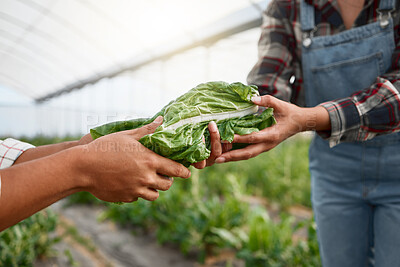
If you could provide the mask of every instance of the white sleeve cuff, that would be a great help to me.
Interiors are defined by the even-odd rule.
[[[23,142],[10,138],[5,139],[7,140],[1,141],[0,139],[0,169],[8,168],[8,167],[12,166],[17,158],[25,151],[31,148],[34,148],[34,146],[28,143]]]

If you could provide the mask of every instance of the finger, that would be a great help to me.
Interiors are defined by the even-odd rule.
[[[263,152],[270,150],[274,146],[271,144],[262,143],[258,144],[254,144],[250,145],[245,148],[231,151],[224,153],[218,158],[216,160],[217,163],[221,163],[233,161],[246,160],[254,157],[258,155]]]
[[[223,143],[222,146],[222,153],[224,153],[230,151],[232,148],[232,143]]]
[[[260,96],[252,97],[251,100],[254,104],[265,107],[269,107],[276,108],[276,106],[282,101],[270,95],[263,95],[265,96]]]
[[[270,131],[270,128],[275,126],[272,126],[270,127],[258,132],[254,132],[250,134],[244,135],[239,135],[235,134],[232,142],[235,143],[251,143],[249,144],[265,142],[268,140],[268,135]]]
[[[204,161],[197,162],[192,164],[192,166],[193,166],[198,169],[202,169],[206,167],[206,160],[202,160]]]
[[[163,118],[162,116],[158,116],[154,121],[137,129],[131,130],[129,132],[134,135],[136,139],[139,139],[144,136],[149,134],[154,133],[154,132],[158,126],[159,127],[162,123],[163,122]]]
[[[214,121],[213,121],[209,123],[208,127],[210,132],[211,146],[211,152],[210,156],[207,160],[207,165],[209,166],[213,164],[214,164],[216,158],[220,156],[222,153],[222,148],[221,143],[220,136],[217,125]]]
[[[144,199],[149,201],[153,201],[157,199],[159,196],[159,192],[156,190],[152,188],[149,188],[146,190],[141,194],[138,196]]]
[[[156,168],[157,173],[163,175],[171,177],[174,177],[189,178],[191,174],[190,170],[181,164],[169,159],[163,157],[156,154],[154,154],[155,170]]]
[[[130,198],[130,199],[125,201],[121,201],[121,202],[126,203],[130,203],[134,202],[138,200],[138,197],[134,197]]]
[[[151,188],[164,191],[168,190],[171,187],[173,182],[173,178],[167,176],[161,175],[157,175],[157,178],[155,179],[155,183],[153,187]]]
[[[90,133],[89,133],[85,135],[79,140],[79,144],[84,145],[82,144],[87,144],[93,141],[93,139]]]

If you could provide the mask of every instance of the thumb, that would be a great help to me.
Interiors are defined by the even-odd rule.
[[[251,100],[254,104],[265,107],[271,107],[273,108],[277,99],[274,97],[270,95],[263,95],[265,96],[260,96],[252,97]]]
[[[154,121],[135,130],[134,131],[134,135],[139,139],[144,136],[149,134],[154,133],[154,132],[158,126],[159,127],[162,123],[163,122],[163,118],[162,116],[158,116]]]

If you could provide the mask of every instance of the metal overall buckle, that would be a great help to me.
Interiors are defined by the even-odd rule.
[[[303,39],[302,43],[304,47],[308,48],[312,43],[312,39],[310,38],[314,37],[314,33],[317,31],[317,27],[315,27],[311,30],[303,33]]]
[[[394,9],[390,9],[392,10],[377,10],[377,12],[379,15],[380,27],[383,28],[387,27],[389,25],[389,21],[392,16],[391,13],[396,10]]]

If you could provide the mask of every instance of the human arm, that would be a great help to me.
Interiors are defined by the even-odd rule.
[[[241,136],[236,134],[232,143],[245,143],[250,144],[244,148],[227,152],[222,154],[215,160],[218,163],[233,161],[245,160],[256,156],[263,152],[270,150],[289,137],[300,132],[313,130],[321,132],[330,131],[330,119],[327,111],[324,107],[320,106],[309,108],[303,108],[279,99],[269,95],[258,97],[251,99],[255,104],[266,107],[270,107],[274,109],[275,118],[277,123],[258,132]]]
[[[297,133],[304,131],[315,131],[323,137],[329,140],[331,146],[347,141],[362,141],[370,139],[377,135],[386,134],[399,131],[400,119],[400,77],[394,78],[400,73],[394,72],[391,80],[378,77],[378,82],[369,88],[358,92],[347,98],[340,99],[323,103],[315,107],[309,108],[302,108],[284,101],[279,100],[267,94],[254,102],[262,106],[274,108],[274,113],[277,121],[276,125],[265,129],[259,132],[248,135],[242,136],[235,135],[233,143],[249,143],[250,145],[243,149],[223,153],[216,161],[218,163],[248,159],[256,156],[261,153],[271,149],[289,137]]]
[[[17,164],[28,161],[36,159],[47,156],[78,145],[82,145],[90,143],[93,140],[90,134],[85,134],[80,140],[70,141],[54,144],[45,145],[32,148],[29,149],[25,151],[15,160],[14,165]]]
[[[383,74],[378,77],[371,77],[376,79],[368,88],[348,88],[348,92],[356,92],[344,98],[326,102],[322,104],[328,111],[331,123],[331,130],[320,135],[329,141],[331,147],[343,142],[365,141],[377,136],[399,131],[400,113],[400,19],[400,13],[397,7],[393,15],[395,49],[392,55],[390,68]],[[302,86],[301,59],[301,34],[298,20],[299,16],[298,8],[292,8],[291,4],[274,0],[264,15],[264,23],[262,29],[262,33],[259,44],[259,60],[248,76],[248,83],[257,85],[261,94],[270,94],[299,105],[303,107],[305,98]],[[316,35],[321,36],[337,33],[340,25],[332,26],[325,30],[320,30],[327,25],[318,23]],[[368,11],[369,17],[362,21],[370,23],[376,21],[375,12]],[[320,11],[328,17],[332,16],[326,11]],[[290,72],[296,80],[290,80]],[[376,7],[372,6],[368,8],[375,11]],[[292,42],[297,39],[297,45]],[[364,75],[360,71],[360,76]]]
[[[270,107],[274,108],[274,114],[277,121],[277,124],[258,132],[243,136],[235,135],[233,143],[249,143],[250,145],[245,148],[224,153],[215,160],[218,163],[248,159],[256,156],[261,153],[271,149],[289,137],[297,133],[304,131],[315,131],[323,137],[329,140],[331,147],[341,142],[352,141],[362,141],[370,139],[377,135],[385,134],[400,131],[400,73],[396,73],[399,77],[391,80],[378,78],[379,81],[370,88],[358,92],[347,98],[340,99],[323,103],[315,107],[307,108],[303,108],[267,95],[261,97],[255,100],[254,103],[265,107]]]
[[[331,124],[331,131],[321,136],[329,140],[330,145],[333,146],[342,142],[365,141],[380,135],[388,134],[400,131],[400,71],[398,68],[390,77],[378,77],[375,83],[370,87],[355,93],[349,97],[326,102],[321,104],[329,113]]]
[[[76,146],[45,157],[40,158],[0,170],[1,182],[0,207],[0,231],[67,196],[80,191],[88,191],[103,201],[120,202],[127,202],[136,201],[139,197],[149,200],[155,200],[160,194],[155,190],[167,190],[172,184],[172,180],[164,176],[188,178],[191,172],[182,165],[158,155],[141,145],[138,141],[141,137],[154,131],[161,123],[157,121],[138,129],[111,134],[97,139],[89,144]]]

